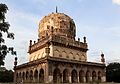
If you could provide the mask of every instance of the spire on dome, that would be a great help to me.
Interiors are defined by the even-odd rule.
[[[58,13],[58,10],[56,5],[56,13]]]

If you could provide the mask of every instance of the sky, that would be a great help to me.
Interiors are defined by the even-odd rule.
[[[58,8],[58,12],[67,14],[68,15],[73,19],[76,25],[77,32],[76,33],[76,40],[79,36],[82,41],[83,41],[83,37],[86,36],[88,45],[88,49],[89,49],[87,53],[88,57],[88,61],[93,62],[100,62],[101,58],[100,54],[103,52],[105,56],[106,61],[106,65],[107,64],[111,62],[120,62],[120,0],[0,0],[0,3],[4,3],[8,6],[9,10],[6,15],[6,19],[10,24],[10,31],[15,33],[15,39],[13,40],[6,39],[6,42],[8,46],[13,46],[17,53],[18,60],[18,64],[20,64],[28,62],[29,54],[27,53],[29,44],[29,40],[37,40],[38,36],[38,25],[40,20],[45,16],[55,11],[56,5]],[[5,67],[8,69],[13,69],[14,63],[14,57],[16,57],[9,54],[8,54],[5,59]]]

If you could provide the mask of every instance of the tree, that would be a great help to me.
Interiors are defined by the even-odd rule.
[[[13,82],[14,72],[11,70],[7,70],[3,71],[0,71],[0,82]]]
[[[120,63],[114,62],[116,63],[110,63],[106,68],[106,78],[108,82],[119,82],[120,84]]]
[[[7,36],[7,38],[14,39],[14,33],[10,33],[9,30],[10,24],[4,20],[6,19],[5,16],[5,12],[6,14],[8,9],[7,5],[1,3],[0,6],[0,66],[5,64],[4,63],[5,56],[9,53],[13,54],[11,55],[16,55],[16,50],[15,52],[13,47],[10,47],[5,44],[5,33]]]

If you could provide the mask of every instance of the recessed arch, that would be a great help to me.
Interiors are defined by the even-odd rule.
[[[94,70],[92,73],[92,80],[93,82],[96,81],[96,72]]]
[[[26,79],[30,78],[29,77],[29,73],[30,72],[26,71]]]
[[[81,60],[84,61],[85,59],[85,57],[83,53],[81,56]]]
[[[40,54],[36,54],[35,59],[36,61],[38,59],[39,55]]]
[[[60,51],[56,49],[54,52],[54,56],[59,57],[60,55]]]
[[[69,70],[68,69],[64,69],[63,74],[63,83],[69,83]]]
[[[55,68],[53,74],[53,82],[56,83],[60,83],[61,81],[61,77],[62,77],[60,73],[60,69],[59,68]]]
[[[36,56],[38,55],[34,55],[33,61],[34,60],[36,60]]]
[[[33,80],[33,72],[34,71],[30,70],[30,82],[34,81]]]
[[[86,82],[90,82],[90,71],[88,69],[86,72]]]
[[[44,82],[44,69],[41,68],[39,74],[39,82],[42,83]]]
[[[22,75],[22,79],[25,80],[25,72],[23,72]]]
[[[38,59],[41,58],[41,53],[38,54]]]
[[[41,57],[42,59],[44,56],[44,52],[42,52]]]
[[[77,72],[74,68],[71,73],[71,79],[72,83],[77,83],[78,81]]]
[[[66,57],[67,59],[67,53],[64,51],[62,51],[62,57]]]
[[[17,79],[19,76],[19,74],[17,72],[16,75]]]
[[[19,79],[19,73],[17,71],[16,76],[16,81],[20,80]]]
[[[19,78],[21,79],[22,77],[21,71],[19,74]]]
[[[82,70],[80,70],[79,75],[79,81],[82,83],[84,83],[85,72]]]
[[[76,55],[76,59],[79,59],[80,57],[78,53]]]
[[[73,53],[71,51],[69,54],[69,58],[74,59]]]
[[[37,68],[34,72],[34,76],[36,83],[38,80],[38,72]]]
[[[102,75],[101,71],[98,71],[98,81],[101,82]]]

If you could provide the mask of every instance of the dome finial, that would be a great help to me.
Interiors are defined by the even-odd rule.
[[[56,5],[56,13],[58,13],[58,10]]]

